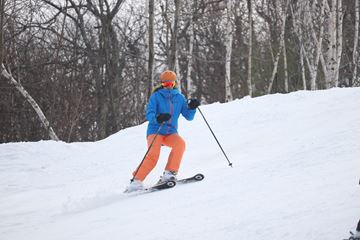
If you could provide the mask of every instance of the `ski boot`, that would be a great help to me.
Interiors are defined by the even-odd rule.
[[[128,185],[128,186],[125,191],[125,193],[128,193],[138,191],[144,190],[144,187],[142,181],[135,179]]]
[[[160,180],[156,183],[159,184],[166,182],[171,181],[172,181],[176,182],[177,180],[176,173],[177,175],[176,171],[171,171],[165,170],[163,174],[160,178]]]

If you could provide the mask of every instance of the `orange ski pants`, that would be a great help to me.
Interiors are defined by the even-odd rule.
[[[160,154],[161,148],[163,145],[171,148],[172,149],[168,158],[168,161],[165,170],[178,172],[183,155],[186,145],[184,140],[177,134],[172,134],[170,135],[158,135],[155,140],[152,146],[144,160],[142,165],[138,169],[137,174],[135,169],[133,173],[135,179],[143,181],[146,177],[153,169],[156,165],[158,161]],[[156,135],[157,134],[152,134],[147,137],[147,142],[149,148],[150,145]],[[136,173],[136,176],[134,175]]]

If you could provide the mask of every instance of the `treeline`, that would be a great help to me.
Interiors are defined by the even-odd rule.
[[[283,93],[305,89],[310,90],[358,86],[360,82],[357,68],[359,64],[359,1],[331,0],[145,0],[138,1],[114,0],[34,0],[30,1],[12,0],[0,0],[0,59],[1,65],[0,88],[0,142],[23,141],[34,141],[42,139],[59,139],[66,142],[79,141],[93,141],[102,139],[122,129],[145,122],[144,113],[147,100],[162,70],[171,69],[177,72],[179,88],[185,96],[199,98],[204,104],[218,101],[225,102],[249,95],[253,97],[274,93]]]

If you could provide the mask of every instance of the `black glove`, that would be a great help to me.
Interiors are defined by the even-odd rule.
[[[196,99],[189,99],[188,104],[188,108],[191,109],[195,109],[200,106],[200,102]]]
[[[171,118],[171,114],[167,113],[163,113],[159,114],[156,118],[158,123],[160,124],[167,121]]]

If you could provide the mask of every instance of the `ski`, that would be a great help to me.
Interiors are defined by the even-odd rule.
[[[177,183],[182,184],[190,183],[195,182],[202,181],[204,179],[204,175],[200,173],[197,174],[191,177],[180,179],[176,181]]]
[[[178,184],[184,184],[201,181],[204,179],[204,175],[200,173],[197,174],[191,177],[180,179],[179,179],[175,181],[170,181],[154,185],[154,186],[147,188],[140,192],[146,193],[163,190],[169,189],[174,187]]]
[[[145,189],[144,191],[146,192],[150,192],[172,188],[177,185],[175,181],[168,181],[163,183],[157,184],[155,185]]]
[[[150,187],[144,189],[128,192],[130,191],[125,190],[124,193],[126,194],[135,195],[147,193],[163,190],[173,188],[176,184],[176,182],[174,181],[169,181],[167,182],[166,182],[154,185]]]
[[[126,192],[126,191],[123,193],[128,193],[132,194],[133,193],[137,195],[138,194],[147,193],[164,190],[172,188],[176,186],[176,184],[185,184],[189,183],[202,181],[204,179],[204,175],[200,173],[198,173],[191,177],[179,179],[175,181],[169,181],[151,186],[142,190],[131,192]]]

